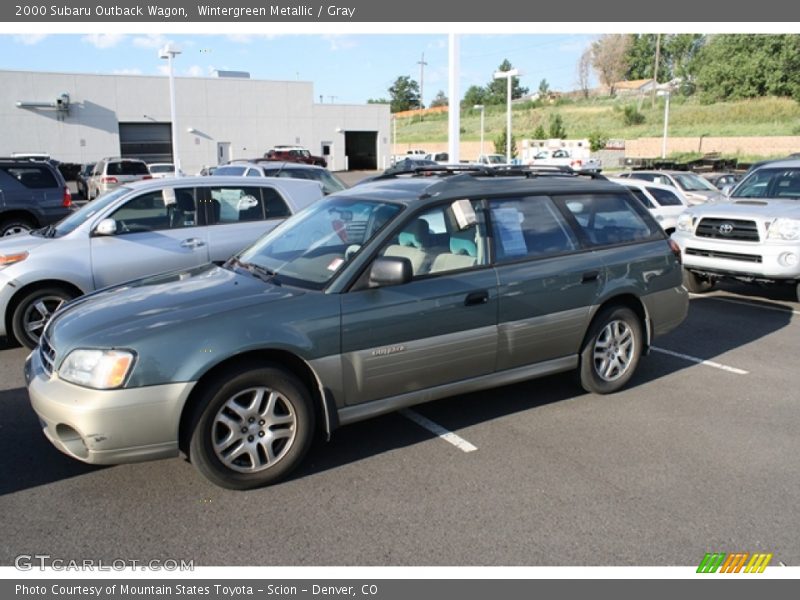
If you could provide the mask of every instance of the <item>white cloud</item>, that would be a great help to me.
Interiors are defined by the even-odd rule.
[[[239,44],[250,44],[258,40],[271,40],[277,38],[281,34],[230,34],[225,36],[228,41]]]
[[[205,76],[205,72],[202,66],[197,65],[193,65],[186,69],[185,74],[190,77],[200,77]]]
[[[157,68],[159,74],[167,76],[169,75],[169,65],[167,64],[162,64],[164,65],[159,65]]]
[[[168,41],[162,34],[149,34],[144,36],[137,36],[133,38],[133,45],[142,48],[159,48],[164,46]]]
[[[141,75],[142,71],[138,68],[125,68],[121,69],[117,69],[113,71],[114,74],[121,75]]]
[[[28,46],[35,45],[39,43],[49,36],[45,34],[25,34],[23,35],[17,35],[13,36],[14,41]]]
[[[125,34],[90,34],[82,38],[83,42],[88,43],[99,49],[103,49],[113,47],[117,45],[125,38]]]
[[[329,42],[331,51],[334,51],[350,49],[358,46],[358,43],[353,39],[347,36],[341,35],[324,35],[322,38]]]

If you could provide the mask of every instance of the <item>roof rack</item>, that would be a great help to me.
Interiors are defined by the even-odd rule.
[[[372,181],[392,179],[402,176],[422,177],[440,175],[446,176],[463,175],[474,177],[478,176],[493,177],[524,177],[533,178],[545,176],[554,176],[571,177],[584,176],[600,180],[608,180],[605,176],[595,172],[585,171],[577,171],[567,166],[545,165],[536,166],[518,165],[505,165],[497,166],[467,164],[459,165],[420,166],[411,168],[388,169],[382,174],[375,177]]]

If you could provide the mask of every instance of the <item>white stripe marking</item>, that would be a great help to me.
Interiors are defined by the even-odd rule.
[[[775,311],[789,314],[800,315],[800,311],[794,310],[788,307],[783,308],[779,308],[775,306],[766,306],[753,302],[718,296],[710,296],[702,294],[690,294],[691,297],[704,297],[710,299],[737,304],[739,304],[751,307]]]
[[[436,435],[441,439],[453,445],[466,453],[475,451],[478,448],[462,438],[416,412],[408,409],[400,409],[400,414]]]
[[[745,375],[749,374],[749,372],[745,370],[725,365],[711,361],[661,348],[657,347],[651,346],[651,350],[683,359],[699,364],[720,369],[734,374]]]

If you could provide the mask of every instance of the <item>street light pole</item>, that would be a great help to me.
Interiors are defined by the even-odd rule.
[[[511,107],[512,85],[512,78],[520,74],[516,68],[508,71],[498,71],[494,73],[494,79],[507,79],[507,103],[506,146],[506,161],[510,164],[512,159],[511,156]]]
[[[180,54],[181,50],[174,44],[170,42],[165,45],[159,52],[159,57],[168,60],[168,66],[171,122],[173,162],[175,169],[175,176],[180,178],[181,170],[178,143],[178,129],[176,117],[176,107],[174,83],[173,61],[176,55]]]
[[[665,104],[664,121],[663,132],[662,149],[661,158],[666,160],[667,149],[668,127],[669,114],[670,94],[670,89],[664,90],[665,100]]]
[[[480,110],[480,155],[483,156],[484,154],[484,120],[485,106],[482,104],[474,105],[473,109]]]

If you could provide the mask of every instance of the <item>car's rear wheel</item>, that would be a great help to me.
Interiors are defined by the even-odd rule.
[[[18,218],[12,218],[0,223],[0,237],[15,235],[31,231],[34,227],[33,223],[26,219]]]
[[[582,387],[587,391],[600,394],[613,393],[625,386],[634,373],[640,358],[643,344],[642,325],[638,316],[629,308],[618,306],[604,309],[596,316],[590,327],[583,345],[580,357],[579,376]]]
[[[209,384],[196,407],[192,424],[189,452],[190,460],[200,472],[215,484],[228,489],[248,489],[278,482],[297,466],[306,453],[312,441],[315,424],[315,417],[309,394],[304,385],[292,374],[278,367],[264,367],[244,366],[226,372]]]
[[[12,332],[18,342],[31,349],[37,345],[45,327],[55,311],[63,304],[76,297],[75,293],[62,287],[50,286],[34,290],[24,296],[16,306],[12,315]]]
[[[713,289],[715,282],[711,279],[699,275],[691,271],[684,269],[683,274],[683,285],[689,292],[699,294],[705,293]]]

